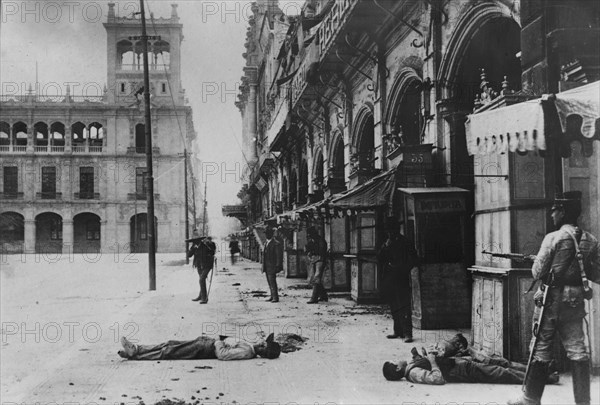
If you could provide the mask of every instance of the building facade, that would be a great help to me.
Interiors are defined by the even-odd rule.
[[[148,250],[146,214],[145,174],[146,170],[142,51],[140,39],[141,23],[139,19],[115,16],[114,3],[108,3],[108,19],[104,24],[107,35],[107,83],[103,96],[73,96],[68,88],[64,96],[46,96],[31,89],[27,95],[2,95],[0,106],[0,149],[1,233],[2,253],[140,253]],[[182,29],[177,12],[177,6],[173,4],[171,17],[147,20],[149,34],[154,38],[149,43],[153,161],[157,252],[180,252],[185,250],[186,218],[193,211],[185,199],[185,181],[194,182],[193,171],[183,158],[195,137],[191,108],[187,104],[180,78]]]
[[[260,227],[278,225],[285,239],[287,277],[309,274],[303,252],[306,226],[319,226],[331,247],[326,282],[330,289],[348,291],[359,303],[379,300],[380,276],[375,255],[388,229],[397,228],[413,241],[422,260],[420,272],[413,272],[413,324],[424,329],[471,326],[475,345],[516,360],[526,359],[532,307],[530,296],[517,293],[531,279],[526,265],[509,260],[493,259],[481,251],[536,253],[544,234],[552,230],[547,210],[556,192],[580,188],[584,196],[581,226],[599,235],[598,146],[598,112],[585,118],[593,130],[571,135],[561,128],[552,105],[545,105],[546,125],[535,132],[490,137],[489,143],[517,143],[494,154],[476,153],[481,134],[468,132],[470,118],[494,109],[500,111],[496,123],[517,121],[506,107],[599,80],[598,36],[600,7],[589,1],[511,0],[388,1],[342,0],[306,0],[300,16],[285,16],[274,1],[264,0],[255,2],[247,33],[244,74],[237,104],[242,114],[244,139],[251,162],[248,184],[244,191],[247,226],[242,245],[248,258],[260,260]],[[592,320],[594,341],[598,343],[600,322]],[[594,365],[599,365],[599,354],[594,351]],[[548,145],[536,144],[544,135]],[[591,309],[600,307],[597,297]]]

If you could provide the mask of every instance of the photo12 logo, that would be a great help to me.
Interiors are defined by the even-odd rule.
[[[72,24],[80,20],[89,23],[98,23],[104,21],[107,17],[108,3],[104,2],[86,1],[3,1],[0,4],[0,18],[2,23],[30,23],[28,22],[57,24],[67,22]],[[135,1],[130,1],[122,2],[115,3],[113,8],[116,17],[127,17],[132,16],[139,11],[139,2]]]

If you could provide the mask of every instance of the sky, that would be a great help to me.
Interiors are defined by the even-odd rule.
[[[242,56],[250,12],[250,1],[179,0],[175,1],[146,1],[147,18],[152,11],[155,18],[171,16],[171,3],[178,3],[178,14],[183,25],[182,60],[182,83],[194,115],[194,125],[199,137],[193,149],[197,157],[205,162],[207,185],[208,214],[212,233],[216,235],[229,233],[239,226],[238,220],[221,217],[221,205],[239,203],[236,195],[242,185],[241,173],[244,166],[244,158],[240,150],[242,126],[239,110],[234,105],[245,62]],[[64,93],[67,82],[77,82],[71,88],[72,95],[95,94],[106,85],[107,59],[106,34],[102,23],[106,21],[108,1],[67,1],[35,0],[19,1],[3,0],[0,4],[0,93],[15,92],[15,86],[24,94],[30,83],[35,85],[37,64],[39,86],[51,94]],[[119,17],[139,11],[139,0],[116,1],[115,11]],[[288,14],[298,14],[302,1],[280,1],[280,7]]]

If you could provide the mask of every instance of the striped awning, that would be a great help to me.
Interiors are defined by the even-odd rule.
[[[563,134],[568,132],[568,122],[574,115],[581,118],[580,134],[589,139],[600,139],[596,123],[600,116],[600,82],[596,82],[553,95],[546,95],[541,98],[475,114],[469,115],[465,125],[469,155],[484,155],[496,153],[523,152],[546,149],[545,118],[541,102],[554,102]]]

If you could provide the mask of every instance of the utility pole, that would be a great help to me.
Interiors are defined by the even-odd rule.
[[[196,209],[195,190],[195,178],[192,172],[192,202],[193,216],[194,228],[192,229],[197,229],[197,214]]]
[[[185,205],[185,231],[186,247],[185,252],[186,260],[186,264],[189,264],[189,258],[187,253],[189,249],[189,242],[186,241],[189,239],[189,211],[188,188],[188,181],[187,177],[188,173],[188,165],[187,148],[184,148],[184,191],[185,197],[184,195]]]
[[[156,290],[156,260],[155,256],[156,250],[156,243],[154,205],[154,187],[152,151],[151,117],[150,108],[150,89],[148,59],[148,39],[146,27],[144,0],[140,0],[140,10],[142,29],[142,37],[132,37],[135,39],[141,39],[142,44],[144,81],[145,127],[146,168],[146,175],[145,179],[146,183],[147,215],[148,250],[149,270],[149,290],[153,291]]]
[[[206,197],[207,189],[207,179],[205,179],[204,197],[203,206],[203,231],[202,235],[205,236],[206,236],[206,223],[207,205],[207,201]]]

